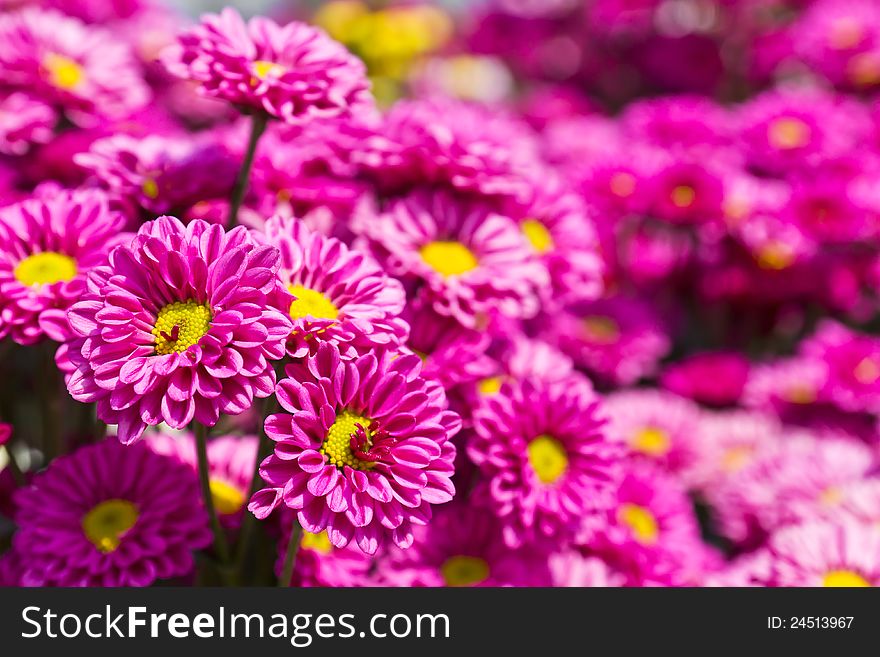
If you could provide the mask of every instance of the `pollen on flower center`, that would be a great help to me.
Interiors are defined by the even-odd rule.
[[[617,197],[624,198],[631,196],[635,190],[636,184],[636,180],[633,175],[625,172],[619,172],[612,176],[609,182],[609,186],[612,193]]]
[[[503,378],[495,376],[497,377],[490,377],[482,379],[477,385],[479,393],[484,396],[491,396],[496,394],[500,391],[503,384]]]
[[[272,61],[264,60],[258,60],[253,63],[253,69],[256,75],[260,79],[264,79],[270,75],[279,75],[284,72],[285,67]]]
[[[538,478],[542,483],[551,484],[557,481],[566,472],[568,465],[568,456],[562,443],[551,436],[541,435],[531,441],[527,448],[529,461]]]
[[[684,209],[690,207],[694,202],[696,198],[696,191],[691,185],[678,185],[671,191],[671,201],[676,207]]]
[[[618,324],[612,318],[604,316],[590,316],[583,319],[583,324],[588,334],[589,338],[601,344],[612,344],[618,340],[620,336],[620,330]]]
[[[341,469],[346,465],[357,470],[368,470],[374,468],[375,462],[360,460],[353,452],[351,446],[351,439],[362,429],[367,438],[368,448],[372,437],[369,429],[372,423],[370,419],[346,410],[337,413],[335,421],[329,430],[326,438],[320,449],[321,454],[326,455],[329,463]]]
[[[772,146],[781,150],[788,150],[803,147],[809,143],[811,135],[811,129],[805,122],[799,119],[791,117],[782,117],[771,122],[768,128],[768,138]]]
[[[871,587],[871,583],[858,573],[848,570],[835,570],[827,573],[823,579],[823,587],[846,587],[850,588],[857,587]]]
[[[636,432],[630,444],[633,450],[649,456],[659,457],[668,453],[671,446],[671,442],[667,433],[661,429],[654,427],[646,427]]]
[[[136,506],[127,500],[117,499],[112,499],[100,503],[94,507],[82,518],[81,525],[88,540],[99,550],[104,553],[114,552],[119,546],[124,534],[136,524],[139,514]]]
[[[544,224],[537,220],[533,219],[526,219],[522,225],[522,231],[536,252],[540,254],[546,253],[552,250],[554,246],[554,242],[551,234]]]
[[[209,482],[210,490],[215,508],[220,515],[231,515],[236,513],[243,507],[245,500],[245,493],[238,488],[220,480],[212,478]]]
[[[159,190],[157,182],[152,178],[148,178],[143,181],[142,187],[142,191],[144,195],[148,198],[152,199],[156,199],[159,194]]]
[[[728,472],[734,472],[739,470],[748,463],[754,451],[752,447],[745,445],[733,447],[727,450],[722,457],[722,468]]]
[[[309,549],[324,554],[328,554],[333,550],[333,546],[330,540],[326,530],[318,533],[313,533],[304,531],[300,543],[300,547],[304,549]]]
[[[288,289],[295,298],[290,307],[290,316],[294,319],[300,319],[308,317],[319,319],[325,319],[336,320],[339,315],[339,310],[336,306],[327,296],[320,292],[300,285],[290,285]]]
[[[83,69],[80,64],[68,57],[53,53],[49,53],[42,59],[42,65],[46,72],[50,83],[56,87],[65,90],[72,90],[79,86],[85,77]]]
[[[206,304],[200,304],[195,301],[190,300],[185,302],[175,302],[164,307],[160,310],[152,333],[155,339],[155,346],[157,355],[165,355],[175,352],[183,352],[197,343],[208,332],[212,316],[210,309]]]
[[[854,370],[854,376],[858,382],[864,385],[871,385],[880,380],[880,364],[876,358],[866,357],[860,361]]]
[[[482,583],[489,577],[489,566],[485,560],[477,557],[460,555],[447,558],[441,566],[440,571],[446,585],[450,587],[467,587]]]
[[[478,267],[478,260],[471,250],[462,243],[455,241],[434,241],[425,245],[419,250],[423,260],[436,271],[443,276],[452,276],[464,274]]]
[[[815,402],[817,398],[816,390],[811,386],[804,384],[795,384],[789,388],[784,396],[785,401],[794,404],[806,405]]]
[[[627,503],[622,505],[618,511],[618,517],[619,521],[630,529],[636,541],[643,545],[647,545],[655,543],[659,534],[658,525],[656,519],[652,513],[644,507],[634,504]]]
[[[31,255],[21,261],[14,270],[14,276],[19,282],[26,286],[51,284],[59,282],[72,280],[77,275],[77,265],[74,259],[66,255],[55,252],[44,252]]]

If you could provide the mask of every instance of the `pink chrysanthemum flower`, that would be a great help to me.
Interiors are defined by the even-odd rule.
[[[372,348],[397,348],[406,337],[408,330],[406,323],[399,317],[405,306],[406,295],[402,285],[396,280],[389,277],[369,255],[350,249],[340,240],[311,231],[301,220],[276,216],[266,223],[264,230],[266,240],[281,252],[280,278],[294,299],[288,311],[295,325],[287,347],[290,357],[300,358],[313,351],[320,342],[333,342],[345,357],[353,357]]]
[[[865,108],[854,101],[840,98],[817,89],[781,89],[769,91],[757,96],[739,108],[737,118],[742,145],[749,164],[761,171],[779,173],[803,170],[828,158],[840,156],[855,151],[870,138],[873,130],[872,124]]]
[[[612,567],[599,556],[585,556],[577,550],[567,550],[553,554],[549,557],[548,562],[552,577],[552,586],[557,587],[595,588],[623,587],[626,583],[626,576]]]
[[[654,374],[660,360],[671,349],[671,343],[661,319],[647,302],[639,298],[618,295],[589,303],[576,304],[544,327],[544,335],[551,343],[556,342],[561,350],[572,358],[576,364],[586,368],[601,378],[623,385],[632,384],[640,378]]]
[[[696,450],[696,461],[685,476],[687,483],[697,490],[705,490],[713,488],[745,467],[765,449],[782,439],[782,425],[773,414],[737,409],[723,412],[703,412],[697,430],[698,439],[693,444]]]
[[[331,39],[320,29],[295,21],[282,26],[265,17],[255,17],[246,22],[236,10],[227,7],[219,14],[205,14],[199,24],[180,36],[178,42],[163,53],[163,62],[173,75],[199,83],[198,91],[207,96],[222,99],[246,109],[259,110],[292,124],[301,124],[315,118],[335,118],[360,109],[371,110],[372,102],[364,64],[339,43]]]
[[[200,502],[197,479],[189,467],[140,445],[126,447],[113,440],[82,448],[73,454],[57,459],[16,495],[18,528],[13,542],[21,560],[21,584],[27,586],[148,586],[157,580],[186,575],[194,565],[192,551],[206,546],[211,540],[207,516]]]
[[[109,209],[106,197],[98,191],[64,191],[23,201],[0,210],[0,339],[10,336],[17,343],[26,345],[35,343],[44,336],[56,341],[63,341],[72,335],[64,312],[85,293],[87,275],[92,269],[106,264],[111,248],[131,237],[122,232],[125,220],[123,216]]]
[[[714,152],[723,147],[729,146],[732,136],[731,117],[723,107],[705,97],[683,95],[645,99],[634,102],[625,109],[620,119],[620,130],[629,137],[665,149],[702,153]]]
[[[801,407],[813,404],[818,400],[828,378],[828,365],[817,358],[796,356],[752,366],[742,397],[744,405],[759,409],[779,411],[787,407]]]
[[[0,67],[4,72],[2,87],[24,91],[62,110],[72,120],[80,124],[94,122],[95,115],[114,118],[125,116],[148,102],[150,94],[127,44],[119,41],[105,29],[84,24],[77,19],[49,10],[26,8],[19,11],[0,14]]]
[[[751,545],[758,543],[777,528],[800,521],[811,516],[814,509],[838,504],[841,499],[840,487],[865,477],[874,467],[877,461],[870,448],[861,443],[847,439],[826,437],[818,438],[806,433],[785,436],[781,441],[773,443],[756,455],[747,465],[705,493],[723,535],[740,544]]]
[[[472,498],[488,507],[502,523],[504,542],[512,547],[538,543],[560,548],[573,539],[585,517],[595,517],[611,504],[620,462],[620,450],[607,438],[599,415],[598,398],[588,381],[573,377],[563,382],[524,381],[504,386],[498,394],[488,397],[474,413],[474,435],[468,440],[467,453],[483,475]]]
[[[686,584],[695,576],[694,567],[706,563],[699,527],[691,502],[680,483],[650,464],[640,464],[628,469],[616,493],[616,504],[609,510],[607,522],[593,528],[587,522],[582,539],[614,566],[627,574],[631,582],[640,585],[648,581],[669,585]]]
[[[784,529],[773,536],[769,543],[771,584],[777,586],[818,587],[863,587],[880,586],[880,527],[845,520],[838,523],[810,523]]]
[[[535,316],[539,307],[539,295],[549,282],[547,271],[537,258],[522,232],[511,219],[496,212],[488,205],[443,191],[420,190],[402,199],[394,201],[381,213],[365,212],[357,221],[356,229],[364,236],[390,273],[404,281],[423,284],[424,291],[438,313],[453,317],[465,326],[473,327],[494,312],[517,318]]]
[[[238,524],[247,501],[257,458],[257,438],[253,436],[222,436],[208,440],[207,451],[209,470],[209,485],[215,508],[223,525],[234,526]],[[178,437],[167,434],[155,434],[148,437],[145,442],[155,452],[173,457],[190,466],[196,473],[198,465],[196,445],[192,436],[188,434]]]
[[[823,499],[823,504],[816,505],[813,501],[808,500],[793,505],[792,514],[805,521],[820,520],[835,522],[843,518],[850,518],[858,522],[874,525],[880,527],[880,478],[873,473],[868,478],[856,480],[828,489]]]
[[[748,378],[749,368],[749,361],[743,354],[733,351],[719,351],[695,354],[666,368],[661,378],[661,385],[668,390],[682,396],[690,398],[702,403],[717,406],[733,405],[738,402]]]
[[[331,543],[326,530],[319,533],[302,532],[290,585],[296,587],[348,587],[371,585],[370,572],[373,562],[372,558],[351,544],[345,547],[337,547]],[[293,514],[285,513],[282,517],[282,537],[278,544],[278,557],[275,564],[276,575],[280,577],[283,571],[290,534],[290,527]]]
[[[528,176],[538,161],[537,142],[528,127],[496,109],[446,98],[399,101],[387,114],[381,134],[368,140],[361,159],[383,189],[406,190],[416,185],[437,184],[484,196],[526,199],[529,192]]]
[[[446,409],[446,398],[440,385],[421,378],[419,357],[390,352],[373,352],[351,360],[343,360],[336,345],[324,341],[315,354],[287,367],[287,377],[278,384],[275,395],[285,412],[267,417],[266,434],[276,442],[275,452],[263,462],[260,472],[268,486],[253,496],[248,509],[263,519],[282,503],[295,511],[302,528],[315,534],[326,530],[331,543],[340,548],[352,543],[370,555],[389,539],[404,549],[413,542],[413,526],[428,523],[432,505],[451,501],[455,491],[451,479],[456,449],[450,439],[460,428],[460,418]]]
[[[528,203],[513,205],[509,212],[517,221],[531,248],[546,268],[551,284],[546,288],[543,302],[545,306],[556,307],[567,303],[598,298],[603,290],[604,263],[600,254],[599,241],[593,222],[593,218],[579,196],[567,191],[562,183],[551,176],[548,182],[548,172],[543,172],[543,178],[535,183],[533,197]]]
[[[432,587],[547,586],[551,581],[546,556],[529,549],[513,550],[502,541],[498,521],[484,510],[470,506],[455,504],[443,508],[427,526],[417,528],[413,546],[407,550],[392,548],[378,559],[377,579],[383,584],[402,587]]]
[[[195,220],[186,227],[174,217],[163,217],[143,225],[130,245],[115,249],[108,265],[92,272],[84,299],[72,307],[67,315],[78,338],[67,354],[77,370],[67,379],[68,390],[77,401],[97,402],[99,416],[109,424],[119,424],[118,437],[126,444],[138,439],[146,427],[164,422],[179,430],[194,420],[208,426],[216,425],[220,414],[237,415],[250,408],[255,398],[271,395],[276,380],[271,360],[281,359],[291,325],[286,306],[290,298],[276,278],[281,256],[276,248],[258,245],[243,226],[225,233],[222,227]]]
[[[24,155],[32,145],[48,142],[52,138],[58,118],[54,109],[45,102],[26,93],[14,92],[0,99],[0,153],[8,155]]]
[[[833,320],[825,320],[820,324],[815,333],[802,344],[800,350],[806,356],[825,363],[828,369],[828,375],[820,396],[851,412],[864,411],[874,413],[880,412],[880,338],[856,332]]]
[[[680,475],[692,467],[697,457],[697,448],[700,438],[701,410],[691,401],[673,394],[654,389],[631,389],[616,392],[605,398],[604,408],[609,418],[607,433],[609,437],[624,444],[629,454],[636,460],[652,462],[668,472]]]
[[[91,174],[97,183],[116,199],[132,203],[153,213],[165,213],[174,210],[183,210],[200,201],[228,197],[232,188],[238,165],[230,152],[210,139],[179,134],[152,134],[139,139],[128,135],[114,135],[94,142],[88,152],[76,155],[73,161]]]

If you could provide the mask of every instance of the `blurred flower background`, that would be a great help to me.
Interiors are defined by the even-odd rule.
[[[880,103],[880,0],[336,0],[316,1],[2,0],[0,21],[0,585],[288,584],[306,586],[880,586]]]

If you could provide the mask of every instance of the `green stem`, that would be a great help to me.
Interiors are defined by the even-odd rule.
[[[285,588],[290,586],[290,585],[302,534],[302,529],[295,517],[293,521],[287,547],[282,575],[277,586]]]
[[[257,457],[246,503],[247,503],[262,485],[262,479],[259,473],[261,464],[273,451],[273,442],[265,433],[265,419],[274,409],[275,397],[271,395],[263,400],[260,416],[259,429],[259,441]],[[246,560],[252,548],[259,522],[253,514],[245,509],[236,547],[235,561],[237,577],[241,581]]]
[[[262,111],[252,114],[251,129],[247,149],[231,195],[227,229],[233,229],[238,224],[238,214],[248,188],[249,179],[259,140],[265,131],[268,123],[268,115]]]
[[[214,549],[221,564],[227,564],[229,560],[229,551],[224,533],[218,517],[210,487],[209,467],[207,453],[207,427],[199,423],[195,423],[195,434],[197,449],[199,475],[203,499],[209,515],[210,522],[214,537]]]

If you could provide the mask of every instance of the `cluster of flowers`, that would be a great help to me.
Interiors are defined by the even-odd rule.
[[[0,338],[6,375],[0,402],[0,513],[12,521],[11,546],[0,557],[0,586],[146,586],[158,581],[241,584],[276,580],[299,586],[857,586],[880,585],[880,337],[872,334],[880,305],[880,199],[871,182],[880,172],[880,115],[868,101],[816,83],[783,84],[731,105],[688,94],[633,101],[614,116],[571,101],[571,87],[542,92],[547,111],[475,103],[436,94],[414,96],[378,110],[363,62],[321,30],[301,21],[245,20],[231,8],[191,26],[151,3],[45,1],[0,12]],[[548,30],[572,12],[587,12],[613,36],[621,25],[636,31],[638,14],[611,3],[497,1],[492,11],[523,29]],[[797,18],[790,30],[835,30],[845,3],[818,1]],[[482,38],[482,51],[508,57],[499,44]],[[815,45],[805,51],[820,70],[827,61]],[[869,53],[869,33],[846,42]]]

